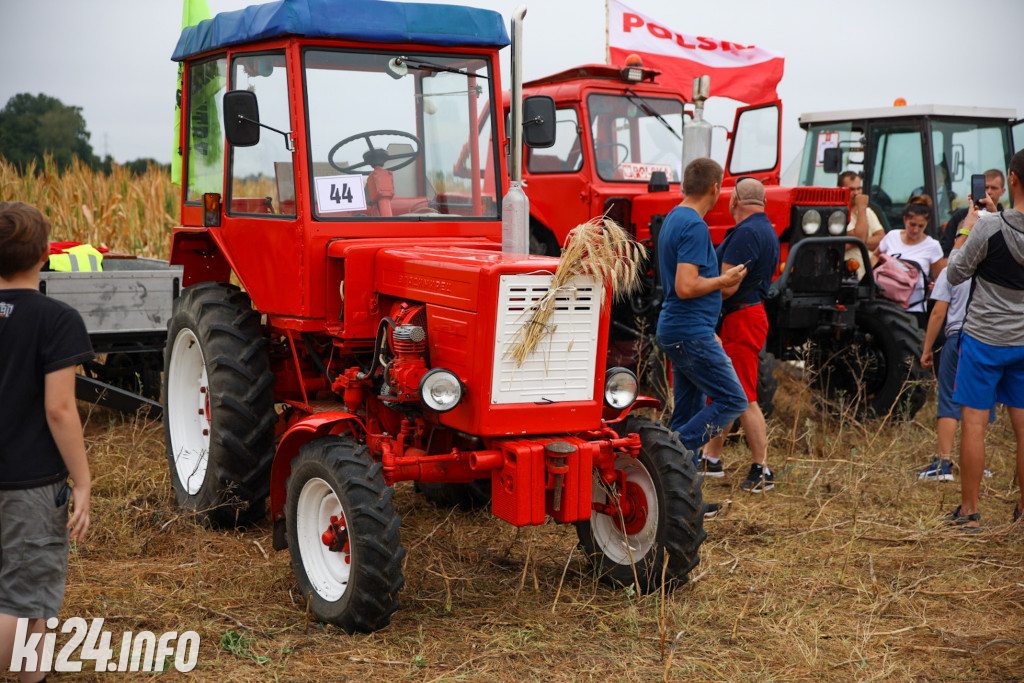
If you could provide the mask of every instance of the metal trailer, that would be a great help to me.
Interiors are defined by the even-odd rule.
[[[163,409],[160,399],[160,379],[167,328],[181,285],[183,268],[161,260],[144,258],[106,257],[103,262],[103,270],[96,272],[41,272],[41,293],[71,305],[81,314],[98,359],[85,364],[85,373],[77,376],[76,394],[79,399],[124,412],[133,412],[146,407],[151,418],[159,420]]]

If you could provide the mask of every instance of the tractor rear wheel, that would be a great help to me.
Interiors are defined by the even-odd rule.
[[[639,433],[642,445],[638,458],[621,455],[615,465],[626,474],[625,490],[608,491],[595,472],[592,496],[594,503],[606,505],[621,501],[615,514],[606,514],[593,510],[591,519],[576,524],[580,545],[602,581],[618,587],[634,585],[643,593],[654,591],[661,585],[663,574],[667,585],[683,584],[699,561],[699,548],[706,536],[703,526],[703,503],[699,476],[694,468],[691,455],[670,431],[643,418],[629,417],[619,431],[621,435]]]
[[[165,354],[164,414],[167,458],[177,503],[219,527],[248,523],[262,518],[269,487],[269,474],[274,452],[274,426],[277,418],[273,400],[274,377],[269,368],[268,344],[257,313],[252,309],[249,298],[234,286],[211,282],[187,287],[175,303]]]
[[[894,303],[879,299],[861,306],[856,313],[857,330],[851,343],[845,343],[840,347],[822,345],[816,348],[812,381],[832,407],[841,410],[849,408],[856,414],[868,417],[881,417],[890,414],[899,419],[911,419],[924,404],[928,395],[926,384],[931,375],[918,364],[923,346],[923,335],[912,316]]]
[[[406,551],[401,544],[399,532],[401,520],[392,503],[393,491],[384,481],[382,465],[371,458],[366,446],[358,446],[348,438],[331,436],[313,440],[303,446],[295,459],[287,482],[286,525],[292,568],[313,615],[322,622],[334,624],[350,634],[357,632],[369,633],[386,627],[399,606],[398,593],[404,585],[402,566]]]

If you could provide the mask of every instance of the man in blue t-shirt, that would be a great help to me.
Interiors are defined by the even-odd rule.
[[[694,453],[747,409],[747,399],[732,365],[714,334],[722,304],[721,290],[738,285],[747,273],[746,266],[739,264],[720,274],[716,255],[703,217],[714,205],[719,197],[723,175],[722,168],[710,158],[700,158],[687,165],[683,179],[684,201],[672,210],[665,219],[658,237],[657,249],[661,282],[665,296],[657,327],[658,343],[673,366],[674,408],[670,427],[678,433],[681,443]]]

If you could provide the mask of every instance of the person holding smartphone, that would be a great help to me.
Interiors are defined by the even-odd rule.
[[[1011,520],[1016,524],[1024,515],[1024,212],[1024,151],[1018,151],[1011,159],[1008,176],[1013,209],[987,213],[982,216],[971,206],[956,239],[947,270],[948,281],[954,286],[973,277],[974,282],[960,339],[959,361],[953,397],[962,407],[960,458],[961,480],[961,504],[944,518],[946,522],[967,531],[976,531],[980,525],[979,497],[985,462],[985,439],[990,409],[997,402],[1007,406],[1016,441],[1017,474],[1020,497],[1014,504]]]
[[[0,416],[0,550],[0,672],[9,670],[19,617],[29,620],[26,637],[43,632],[46,619],[57,617],[63,601],[69,554],[69,540],[83,541],[89,528],[91,478],[75,395],[76,366],[91,359],[94,355],[84,323],[78,312],[63,302],[45,296],[39,292],[39,273],[49,254],[50,223],[37,208],[20,202],[1,202],[0,207]],[[20,680],[28,683],[45,679],[45,672],[21,672]],[[67,483],[69,474],[75,484],[72,490]],[[41,654],[44,639],[40,637],[38,647]]]
[[[736,183],[729,208],[736,225],[728,231],[717,251],[721,271],[727,271],[738,263],[748,268],[742,282],[722,289],[723,306],[720,336],[723,348],[730,359],[749,403],[739,419],[753,459],[741,489],[751,493],[760,493],[774,488],[774,475],[767,465],[767,431],[765,418],[757,400],[757,386],[759,355],[767,339],[768,319],[763,305],[780,258],[779,240],[765,211],[766,202],[765,189],[761,182],[751,177],[741,177]],[[725,437],[724,433],[710,440],[699,465],[705,476],[724,477],[724,470],[721,460]]]
[[[660,278],[665,295],[657,325],[657,343],[672,364],[674,405],[670,424],[683,446],[694,454],[711,438],[730,425],[747,407],[747,399],[731,362],[716,338],[715,330],[722,305],[721,290],[737,286],[748,271],[741,264],[720,271],[708,227],[703,218],[720,197],[723,172],[721,165],[709,158],[699,158],[690,162],[684,170],[682,186],[685,198],[665,217],[657,242]],[[719,503],[706,503],[705,516],[709,516],[721,508]]]
[[[1000,199],[1006,191],[1004,174],[999,169],[990,169],[984,172],[984,192],[978,192],[972,183],[972,190],[969,200],[977,208],[995,212],[1003,209]],[[948,257],[962,223],[968,212],[968,208],[964,207],[954,211],[940,236],[940,244],[942,248],[944,257]]]

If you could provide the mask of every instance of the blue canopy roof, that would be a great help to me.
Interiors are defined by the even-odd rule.
[[[243,42],[294,35],[319,38],[334,38],[377,43],[411,43],[448,46],[502,47],[510,44],[503,17],[495,11],[451,5],[399,2],[379,0],[278,0],[266,4],[250,6],[241,10],[222,13],[183,30],[172,57],[176,61]]]

